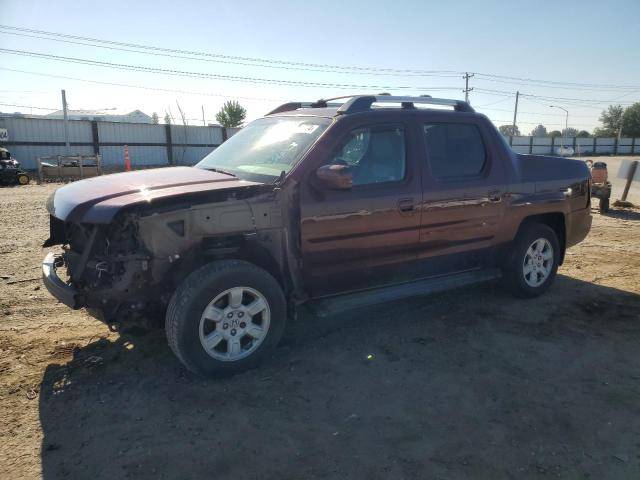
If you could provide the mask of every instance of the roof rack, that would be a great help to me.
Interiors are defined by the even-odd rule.
[[[301,108],[317,108],[338,107],[342,105],[341,103],[329,103],[329,100],[335,100],[335,98],[326,100],[321,99],[315,102],[289,102],[281,105],[267,114],[268,115],[289,111],[295,110]]]
[[[315,102],[289,102],[281,105],[267,114],[268,115],[295,110],[301,108],[317,108],[338,107],[337,114],[348,114],[370,110],[374,103],[389,103],[400,104],[403,109],[411,109],[415,108],[415,104],[425,104],[447,106],[453,107],[455,111],[464,112],[474,112],[475,110],[466,102],[458,100],[449,99],[433,98],[427,95],[418,97],[402,96],[394,96],[385,93],[377,95],[348,95],[318,100]],[[345,98],[351,99],[343,103],[329,103],[335,100],[343,99]]]
[[[417,97],[401,96],[380,95],[376,96],[369,95],[367,96],[355,96],[341,106],[336,113],[341,114],[349,114],[369,110],[374,103],[390,103],[401,104],[402,108],[408,109],[415,108],[415,104],[421,104],[447,106],[453,107],[455,111],[462,112],[473,112],[475,111],[467,102],[451,99],[434,98],[426,96]]]

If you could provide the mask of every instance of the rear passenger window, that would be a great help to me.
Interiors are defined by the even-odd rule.
[[[486,155],[484,145],[479,131],[476,125],[451,123],[432,123],[424,125],[424,130],[427,158],[432,173],[435,178],[441,178],[471,176],[478,176],[483,170],[486,163]]]

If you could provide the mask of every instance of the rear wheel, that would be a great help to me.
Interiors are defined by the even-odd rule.
[[[166,315],[166,331],[170,347],[188,369],[200,375],[210,376],[237,373],[255,366],[275,347],[283,333],[286,319],[286,303],[278,282],[269,273],[250,263],[238,260],[216,261],[190,274],[178,288],[171,299]]]
[[[505,271],[505,280],[508,287],[517,297],[535,297],[547,290],[556,276],[559,261],[560,247],[555,231],[545,224],[533,223],[522,228],[513,244]]]
[[[602,213],[607,213],[609,210],[609,198],[601,198],[599,204],[599,211]]]
[[[28,175],[26,174],[18,174],[17,179],[16,179],[18,184],[22,185],[26,185],[29,183],[30,179]]]

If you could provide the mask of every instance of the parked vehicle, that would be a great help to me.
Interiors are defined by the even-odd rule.
[[[600,212],[605,213],[609,211],[609,206],[612,186],[610,181],[608,179],[607,163],[601,161],[595,162],[589,161],[587,163],[591,171],[592,178],[591,191],[591,196],[599,199],[599,208]]]
[[[504,275],[506,286],[519,297],[535,297],[549,288],[568,248],[583,240],[591,227],[589,170],[583,161],[513,153],[489,120],[461,101],[421,97],[353,96],[338,106],[330,101],[285,104],[245,127],[193,167],[176,167],[115,174],[76,182],[58,189],[48,201],[51,232],[45,246],[64,245],[62,255],[48,254],[43,263],[43,280],[51,294],[71,308],[87,307],[110,324],[121,321],[125,313],[153,308],[166,309],[166,332],[171,349],[189,370],[205,375],[237,372],[255,365],[278,343],[287,320],[303,302],[324,313],[456,287]],[[57,273],[66,266],[64,281]]]
[[[10,153],[5,147],[0,147],[0,183],[5,184],[14,184],[25,185],[29,183],[30,178],[27,172],[21,169],[18,161],[12,158]]]

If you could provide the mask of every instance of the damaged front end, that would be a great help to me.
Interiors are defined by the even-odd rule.
[[[62,253],[49,253],[43,263],[43,282],[51,294],[67,306],[76,309],[84,307],[99,311],[105,321],[113,317],[119,309],[125,308],[132,311],[143,309],[147,300],[152,295],[149,268],[151,255],[139,240],[137,223],[134,215],[123,215],[108,225],[100,224],[94,225],[65,222],[52,216],[50,221],[51,236],[43,246],[62,245]]]

